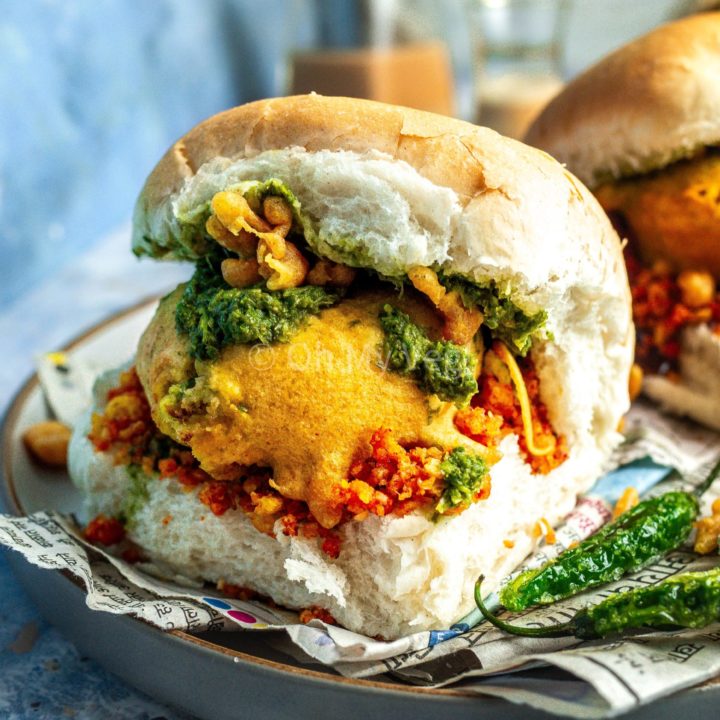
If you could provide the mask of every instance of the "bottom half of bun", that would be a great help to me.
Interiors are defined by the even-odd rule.
[[[392,639],[418,631],[447,628],[474,608],[473,587],[478,574],[486,575],[488,591],[525,559],[539,541],[537,523],[542,519],[555,526],[574,506],[577,494],[587,489],[599,473],[604,454],[594,449],[571,452],[568,460],[547,475],[533,474],[520,455],[516,437],[510,434],[501,443],[502,458],[491,469],[492,493],[460,514],[434,521],[429,513],[414,512],[403,517],[370,515],[364,521],[350,521],[340,525],[341,551],[335,560],[322,552],[320,539],[284,535],[278,521],[274,537],[257,530],[242,509],[230,510],[217,517],[199,500],[197,487],[188,489],[172,478],[147,477],[145,498],[126,528],[127,537],[141,548],[149,561],[170,574],[214,584],[220,581],[250,589],[296,611],[316,605],[330,612],[340,625],[368,636]],[[74,430],[69,459],[71,478],[84,494],[87,517],[120,515],[132,485],[126,466],[114,464],[110,454],[96,451],[88,438],[90,415]]]
[[[720,338],[706,323],[685,328],[682,333],[681,342],[681,349],[678,362],[679,377],[670,378],[658,375],[650,375],[645,378],[643,388],[646,395],[658,403],[666,410],[675,414],[688,417],[713,429],[720,430]]]

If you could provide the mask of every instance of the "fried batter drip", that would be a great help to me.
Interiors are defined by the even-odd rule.
[[[720,165],[720,153],[716,148],[690,160],[678,162],[659,171],[622,180],[597,188],[596,195],[604,209],[610,214],[621,215],[631,237],[637,240],[634,251],[648,267],[658,260],[668,261],[675,272],[686,270],[701,270],[710,272],[714,277],[720,277]]]
[[[97,451],[109,452],[117,464],[138,463],[147,473],[156,475],[158,481],[176,481],[189,492],[197,492],[197,499],[218,517],[232,510],[243,510],[258,531],[273,535],[278,524],[285,535],[320,539],[322,550],[331,557],[337,557],[341,549],[339,533],[321,526],[305,502],[284,497],[278,490],[268,468],[243,468],[241,477],[228,481],[217,481],[203,471],[191,453],[162,435],[153,422],[135,370],[131,369],[121,375],[118,386],[110,391],[104,412],[95,414],[90,437]],[[342,514],[342,522],[365,520],[370,514],[402,516],[418,508],[434,505],[446,489],[441,466],[445,453],[438,447],[402,447],[389,429],[381,429],[373,433],[367,446],[359,448],[359,456],[335,491],[335,501]],[[119,519],[98,516],[86,527],[86,537],[92,542],[113,546],[124,539],[124,528]],[[475,500],[489,496],[489,483],[484,483]],[[171,522],[173,518],[167,516],[162,522]]]

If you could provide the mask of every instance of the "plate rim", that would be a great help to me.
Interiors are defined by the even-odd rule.
[[[332,685],[341,684],[374,692],[416,696],[422,695],[440,698],[471,698],[480,700],[480,694],[459,688],[443,687],[434,688],[359,678],[346,677],[264,658],[213,643],[181,630],[165,631],[132,615],[126,617],[172,641],[192,645],[204,654],[216,654],[235,663],[246,663],[260,667],[266,670],[298,676],[315,683]],[[14,450],[13,437],[22,410],[29,397],[41,385],[36,370],[20,386],[13,394],[3,415],[0,426],[0,509],[17,516],[26,515],[16,491],[12,460]],[[152,294],[103,318],[72,337],[59,351],[70,352],[98,333],[155,303],[164,296]],[[48,570],[62,576],[85,594],[83,584],[68,571]]]

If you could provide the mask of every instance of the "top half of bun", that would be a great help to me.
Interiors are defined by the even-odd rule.
[[[317,223],[323,254],[348,263],[333,237],[359,246],[358,255],[385,275],[401,275],[414,265],[438,266],[480,281],[490,278],[511,283],[530,306],[547,304],[547,295],[562,295],[579,285],[593,294],[624,300],[628,289],[618,239],[592,195],[566,170],[546,154],[481,127],[439,115],[363,100],[312,95],[261,100],[223,112],[199,124],[170,148],[149,176],[135,207],[133,242],[136,254],[194,259],[183,243],[181,218],[192,204],[206,203],[215,192],[234,181],[277,177],[286,182]]]
[[[544,110],[529,129],[525,141],[546,151],[568,166],[577,176],[592,188],[605,181],[655,170],[677,160],[692,156],[703,147],[720,143],[720,11],[696,15],[664,25],[613,52],[571,82]]]
[[[306,241],[316,254],[401,279],[414,266],[434,267],[482,283],[491,282],[525,311],[545,310],[553,343],[541,342],[535,355],[553,416],[566,418],[567,433],[591,433],[601,443],[612,440],[619,417],[627,409],[627,379],[634,343],[628,283],[619,239],[593,195],[551,156],[487,129],[445,117],[364,100],[309,95],[259,101],[221,113],[201,123],[173,145],[151,173],[136,205],[133,240],[136,254],[193,259],[201,253],[184,224],[219,191],[238,183],[276,178],[292,189],[311,228],[304,226]]]

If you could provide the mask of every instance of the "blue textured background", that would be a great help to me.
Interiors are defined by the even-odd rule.
[[[161,720],[179,720],[186,717],[141,695],[101,668],[93,661],[81,657],[75,648],[37,616],[36,612],[23,592],[14,587],[14,579],[4,557],[0,554],[0,624],[0,704],[0,716],[5,720],[23,720],[31,717],[40,720],[57,720],[61,718],[80,720]],[[25,637],[31,642],[33,637],[37,638],[28,651],[22,641]]]

